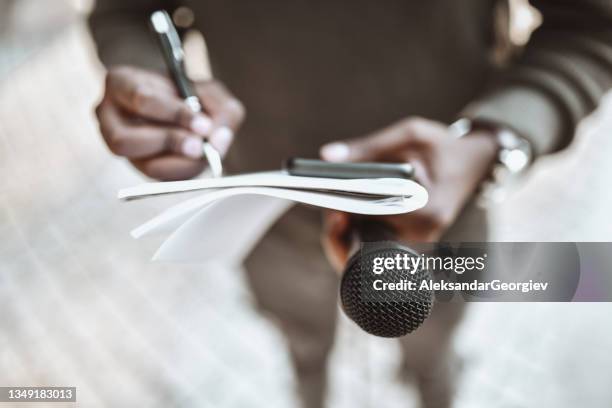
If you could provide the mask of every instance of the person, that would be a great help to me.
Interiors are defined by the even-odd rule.
[[[195,177],[206,168],[200,152],[205,137],[225,156],[225,167],[232,172],[276,169],[285,157],[318,157],[332,161],[410,161],[416,168],[416,179],[428,189],[431,198],[425,208],[410,214],[386,218],[408,242],[447,240],[486,241],[488,232],[487,211],[474,205],[474,195],[495,166],[500,148],[498,134],[501,128],[530,144],[534,158],[560,150],[570,143],[577,123],[595,108],[612,81],[612,3],[594,0],[533,0],[544,21],[523,49],[503,60],[496,51],[507,39],[508,4],[506,0],[353,1],[223,1],[98,0],[89,21],[101,60],[108,67],[104,95],[96,111],[102,135],[111,151],[126,158],[145,175],[162,181]],[[327,359],[333,345],[337,314],[338,279],[320,247],[321,233],[331,262],[340,267],[347,254],[341,239],[351,221],[344,213],[328,213],[323,226],[318,211],[297,207],[286,214],[261,241],[246,263],[248,279],[262,311],[273,316],[286,336],[297,375],[299,393],[305,407],[320,407],[325,400]],[[179,6],[189,6],[196,16],[194,26],[204,33],[215,78],[195,85],[206,113],[192,113],[180,99],[165,72],[160,53],[147,27],[148,15],[158,9],[172,10]],[[401,339],[404,369],[412,372],[426,407],[451,406],[454,365],[449,345],[464,308],[455,304],[437,304],[430,319],[416,332]],[[453,137],[448,125],[457,118],[469,118],[474,124],[462,138]]]

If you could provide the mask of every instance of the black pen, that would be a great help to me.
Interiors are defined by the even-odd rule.
[[[184,60],[184,53],[181,41],[179,36],[170,17],[166,11],[161,10],[153,13],[150,18],[150,24],[153,30],[157,35],[160,46],[165,62],[170,73],[181,96],[189,107],[195,112],[202,112],[202,106],[193,88],[193,84],[186,75]],[[205,139],[203,142],[203,153],[207,160],[213,177],[218,177],[222,176],[223,170],[221,157],[217,150]]]

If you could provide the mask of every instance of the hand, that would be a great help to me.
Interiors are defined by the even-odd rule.
[[[320,153],[323,159],[336,162],[366,161],[397,162],[409,162],[415,167],[415,179],[426,188],[429,194],[429,201],[425,207],[412,213],[401,215],[380,217],[381,221],[386,222],[394,228],[400,239],[406,242],[434,242],[440,239],[446,230],[452,225],[464,206],[490,171],[498,149],[494,136],[484,131],[473,132],[459,139],[452,135],[447,126],[441,123],[419,118],[410,118],[366,137],[342,142],[333,143],[323,146]],[[345,264],[348,253],[347,240],[346,236],[350,226],[350,216],[345,213],[333,211],[326,214],[323,241],[325,250],[332,264],[339,270]]]
[[[96,109],[102,135],[110,150],[117,155],[128,158],[135,167],[148,176],[162,180],[176,180],[190,178],[203,171],[207,164],[203,157],[202,139],[206,138],[224,156],[233,141],[234,134],[242,122],[245,114],[242,104],[227,91],[224,86],[213,80],[196,83],[195,89],[206,113],[194,113],[179,96],[171,80],[163,75],[133,67],[123,66],[110,69],[106,77],[104,97]]]

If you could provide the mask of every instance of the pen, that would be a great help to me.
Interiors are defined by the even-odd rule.
[[[165,62],[179,92],[179,93],[191,110],[198,112],[202,112],[202,106],[193,88],[193,84],[186,75],[184,61],[184,53],[180,38],[169,15],[165,10],[153,12],[150,18],[150,23],[153,30],[157,35],[160,46]],[[203,153],[209,164],[213,177],[221,177],[223,170],[221,157],[217,150],[205,139],[203,142]]]

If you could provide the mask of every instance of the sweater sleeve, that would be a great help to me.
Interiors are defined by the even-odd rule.
[[[494,122],[512,128],[530,141],[536,154],[544,154],[560,150],[569,144],[579,121],[593,111],[606,91],[612,86],[612,2],[608,0],[536,0],[531,3],[541,12],[543,20],[541,26],[535,31],[522,53],[506,70],[502,71],[489,92],[465,108],[463,116]]]
[[[171,12],[178,6],[178,1],[146,0],[98,0],[89,19],[89,27],[97,47],[98,56],[104,65],[108,67],[114,65],[127,64],[161,71],[165,70],[164,62],[154,38],[149,29],[148,23],[150,14],[157,10],[165,9]]]

